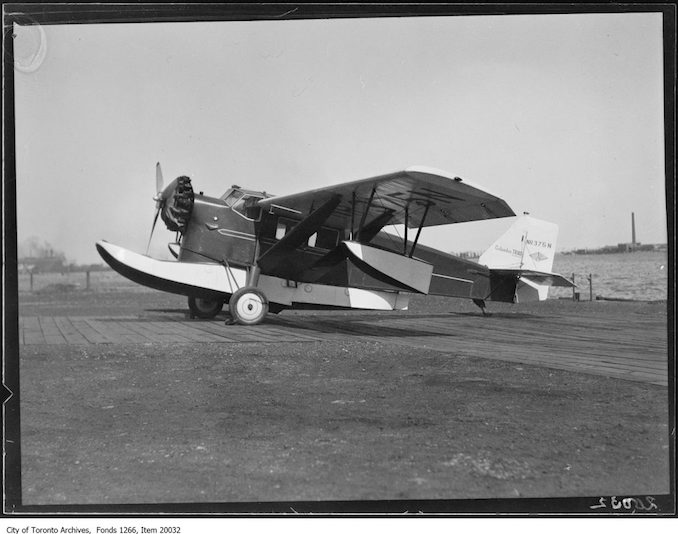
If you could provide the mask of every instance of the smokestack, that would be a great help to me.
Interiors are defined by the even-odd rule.
[[[635,245],[636,245],[636,238],[635,221],[635,217],[633,211],[632,213],[632,244]]]

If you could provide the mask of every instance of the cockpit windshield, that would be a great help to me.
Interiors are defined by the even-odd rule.
[[[222,199],[227,206],[231,207],[246,194],[243,191],[235,189],[229,189],[222,197]]]
[[[231,189],[223,195],[222,199],[227,206],[248,219],[252,219],[253,210],[257,201],[265,197],[265,195],[260,193],[254,193],[237,189]]]

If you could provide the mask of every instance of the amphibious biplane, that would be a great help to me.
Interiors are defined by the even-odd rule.
[[[274,196],[233,186],[218,198],[195,193],[188,177],[183,175],[164,187],[159,163],[156,167],[156,211],[151,232],[151,239],[159,214],[169,230],[176,233],[176,241],[168,245],[176,260],[160,260],[102,241],[95,244],[102,258],[118,273],[144,286],[187,296],[192,317],[213,318],[227,302],[233,322],[248,325],[260,323],[269,312],[276,313],[288,308],[349,308],[379,310],[404,310],[412,294],[428,294],[471,299],[485,312],[485,301],[521,302],[546,299],[549,285],[572,286],[572,281],[551,272],[558,226],[523,215],[475,262],[418,244],[423,227],[515,216],[505,201],[467,180],[435,170],[420,167],[290,195]],[[383,230],[388,225],[402,225],[402,237]]]

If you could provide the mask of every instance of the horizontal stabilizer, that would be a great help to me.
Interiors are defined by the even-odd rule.
[[[491,273],[495,273],[501,275],[517,276],[521,278],[526,278],[531,280],[538,284],[548,285],[555,287],[577,287],[575,283],[560,274],[532,270],[510,269],[491,269]]]

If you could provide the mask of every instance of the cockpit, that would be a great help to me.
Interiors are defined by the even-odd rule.
[[[242,189],[237,186],[233,186],[222,195],[221,200],[229,207],[244,217],[251,219],[257,219],[258,206],[256,204],[258,200],[269,197],[265,192],[260,192],[250,191]]]

